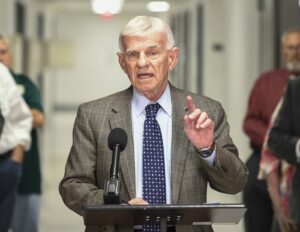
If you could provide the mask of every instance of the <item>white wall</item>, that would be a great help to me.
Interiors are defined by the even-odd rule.
[[[242,125],[246,110],[249,94],[253,84],[259,73],[258,60],[259,56],[258,35],[258,26],[259,28],[258,13],[256,7],[256,2],[250,1],[231,0],[231,3],[226,6],[228,17],[228,29],[227,39],[228,43],[227,68],[227,78],[225,88],[227,89],[228,99],[228,105],[227,109],[228,117],[231,126],[232,136],[240,151],[242,159],[245,159],[250,153],[248,144],[248,140],[242,131]]]
[[[13,15],[14,11],[13,5],[13,1],[9,0],[0,0],[0,34],[2,34],[6,36],[11,35],[13,31],[14,19]]]
[[[228,71],[228,54],[229,50],[227,45],[228,29],[229,25],[228,20],[228,14],[226,10],[226,4],[228,4],[228,1],[213,0],[206,0],[204,6],[204,72],[204,76],[203,85],[204,94],[221,102],[223,106],[227,112],[228,100],[228,89],[223,89],[226,85],[228,78],[227,69]],[[215,44],[219,44],[223,46],[223,50],[219,51],[214,50],[213,47]]]

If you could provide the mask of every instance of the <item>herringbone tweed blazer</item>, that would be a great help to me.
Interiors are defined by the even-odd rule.
[[[206,202],[207,182],[215,190],[226,193],[234,194],[242,190],[247,179],[248,172],[246,167],[238,157],[238,152],[229,134],[229,128],[224,111],[219,103],[206,97],[193,94],[170,86],[172,103],[172,143],[171,152],[172,158],[171,165],[172,169],[171,178],[172,204],[200,204]],[[103,188],[106,180],[109,176],[112,154],[107,143],[109,133],[114,128],[121,128],[125,130],[128,136],[128,143],[126,148],[120,155],[120,178],[122,182],[121,194],[122,200],[127,201],[135,197],[135,191],[134,145],[132,129],[131,112],[132,87],[125,90],[101,99],[82,104],[78,110],[73,131],[73,142],[66,165],[65,174],[59,186],[60,193],[65,204],[72,210],[81,215],[81,206],[88,204],[103,204]],[[192,96],[196,106],[207,113],[215,123],[216,160],[214,166],[210,167],[201,159],[185,134],[183,120],[187,110],[187,103],[186,98],[188,94]],[[176,226],[176,231],[213,231],[210,226],[195,227],[183,226]],[[85,231],[115,231],[114,226],[108,227],[87,227]],[[132,228],[119,228],[118,231],[132,231]]]

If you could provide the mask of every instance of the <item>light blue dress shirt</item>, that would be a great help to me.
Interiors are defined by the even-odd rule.
[[[131,104],[132,108],[132,127],[134,143],[135,165],[135,169],[136,197],[143,198],[143,138],[144,123],[146,116],[145,107],[149,104],[153,103],[144,96],[139,94],[134,88]],[[164,151],[165,170],[166,188],[166,200],[167,204],[171,204],[171,155],[172,133],[172,110],[170,89],[168,85],[160,99],[157,101],[161,107],[158,112],[156,118],[160,126],[163,141]]]

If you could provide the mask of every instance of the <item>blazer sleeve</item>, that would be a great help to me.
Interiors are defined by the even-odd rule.
[[[64,176],[59,185],[59,191],[64,202],[70,209],[81,215],[82,215],[81,208],[83,205],[90,204],[99,204],[103,203],[103,190],[98,187],[96,183],[96,143],[87,115],[87,108],[83,105],[79,107],[75,121],[73,131],[73,142],[66,165]]]
[[[274,154],[292,164],[297,164],[296,153],[295,147],[298,140],[299,136],[294,133],[295,129],[294,121],[296,106],[293,106],[293,102],[298,100],[294,99],[293,88],[293,82],[289,82],[283,101],[281,108],[277,116],[274,124],[270,131],[268,143],[269,148],[274,152]],[[300,117],[300,115],[297,116]]]
[[[230,131],[229,126],[225,112],[220,103],[216,105],[217,108],[213,110],[214,113],[215,129],[216,157],[214,166],[210,166],[204,163],[204,167],[208,174],[208,180],[211,187],[212,188],[218,191],[226,193],[233,194],[237,193],[243,190],[244,187],[248,178],[248,169],[238,156],[238,151],[231,138],[229,134]]]

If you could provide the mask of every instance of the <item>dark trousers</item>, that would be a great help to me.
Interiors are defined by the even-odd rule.
[[[21,171],[22,169],[21,164],[15,162],[15,161],[11,160],[10,153],[4,155],[0,155],[0,232],[7,232],[11,225],[12,218],[15,201],[17,192],[18,182],[21,176]]]
[[[259,169],[260,155],[258,152],[254,152],[250,157],[246,163],[249,170],[249,178],[244,190],[243,195],[243,200],[245,205],[247,209],[244,219],[245,223],[245,228],[246,232],[270,232],[272,227],[273,216],[273,212],[272,203],[267,190],[267,186],[266,181],[257,179],[258,169]]]

